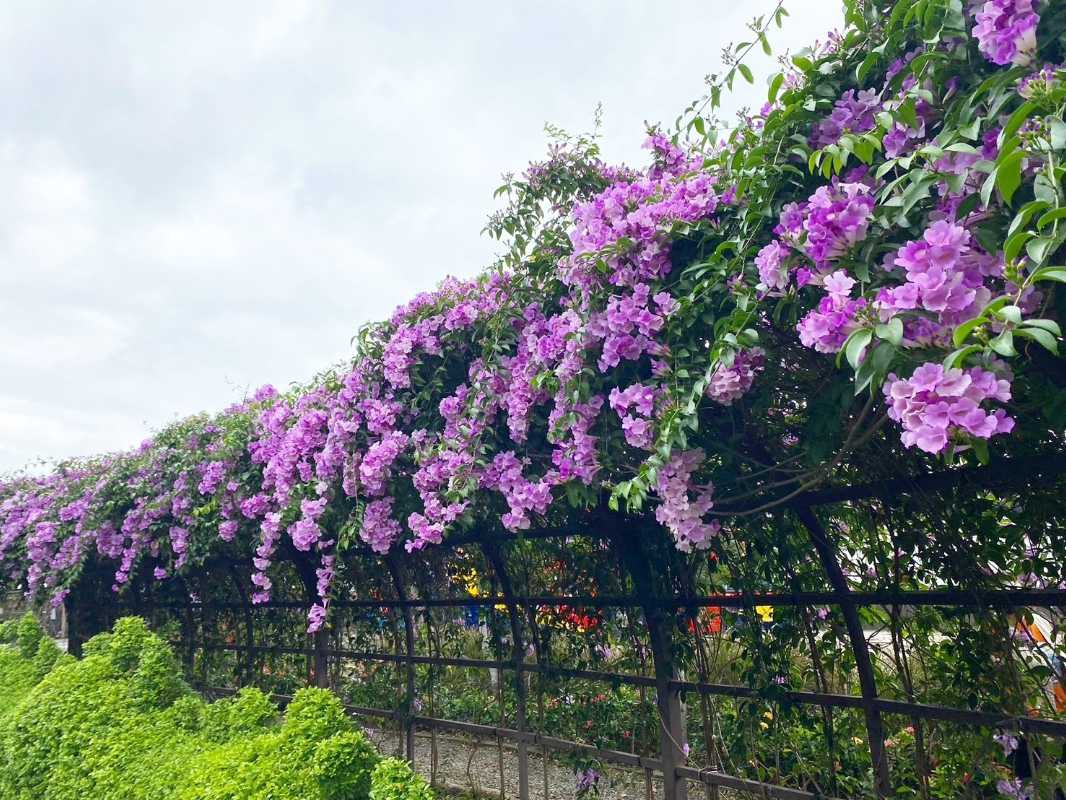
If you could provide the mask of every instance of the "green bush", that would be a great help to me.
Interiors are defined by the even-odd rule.
[[[381,761],[374,769],[371,778],[370,800],[431,800],[433,793],[426,781],[412,770],[408,762],[395,758],[388,758]]]
[[[181,680],[179,666],[169,646],[136,618],[119,619],[112,632],[88,641],[81,661],[62,653],[29,616],[0,630],[0,800],[220,800],[430,800],[430,787],[403,762],[381,759],[373,746],[346,715],[339,699],[326,690],[310,688],[297,691],[283,718],[266,694],[248,687],[232,697],[208,705]]]

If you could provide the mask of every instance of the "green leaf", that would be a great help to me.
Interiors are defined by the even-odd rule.
[[[1034,265],[1040,265],[1044,263],[1048,257],[1059,245],[1061,241],[1060,237],[1044,236],[1033,238],[1027,243],[1026,248],[1027,253],[1034,263]]]
[[[1038,199],[1046,202],[1050,205],[1056,204],[1058,197],[1058,191],[1056,185],[1048,177],[1044,172],[1039,172],[1036,177],[1033,184],[1034,197]]]
[[[1022,318],[1022,311],[1020,307],[1016,305],[1005,305],[996,312],[997,316],[1007,321],[1016,325],[1021,324]]]
[[[886,323],[875,326],[875,332],[878,337],[889,342],[894,345],[898,346],[901,344],[903,336],[903,323],[901,318],[897,316],[893,318]]]
[[[984,349],[979,345],[970,345],[957,349],[947,356],[943,362],[945,369],[950,369],[963,364],[967,357]]]
[[[1009,330],[1005,330],[989,342],[989,346],[998,354],[1005,357],[1012,357],[1017,355],[1013,342],[1013,333]]]
[[[1034,340],[1046,349],[1054,354],[1058,355],[1058,344],[1055,335],[1048,331],[1038,327],[1025,327],[1014,330],[1016,335]]]
[[[1023,247],[1030,239],[1034,238],[1034,234],[1027,230],[1016,233],[1008,238],[1004,244],[1004,257],[1007,263],[1013,262]]]
[[[752,72],[750,68],[745,64],[741,63],[737,65],[739,70],[745,79],[749,84],[754,84],[754,77]]]
[[[1058,150],[1066,148],[1066,123],[1059,119],[1052,119],[1050,123],[1050,142],[1053,149]]]
[[[987,208],[990,202],[992,193],[995,188],[998,170],[993,170],[986,179],[981,188],[980,195],[982,207]]]
[[[1042,210],[1048,207],[1048,203],[1041,200],[1033,200],[1023,205],[1012,220],[1008,229],[1008,236],[1012,235],[1020,228],[1027,223],[1032,216]]]
[[[849,363],[853,369],[858,368],[864,352],[872,339],[873,334],[869,329],[864,329],[855,332],[849,339],[845,347],[846,356]]]
[[[1036,327],[1048,331],[1057,337],[1061,336],[1061,329],[1057,322],[1049,319],[1029,319],[1022,324],[1026,327]]]
[[[1053,267],[1046,267],[1038,270],[1031,275],[1030,280],[1034,282],[1048,280],[1066,283],[1066,267],[1062,266],[1057,266]]]
[[[775,75],[771,81],[768,93],[768,100],[772,105],[776,100],[779,92],[784,80],[784,74],[780,72]]]
[[[1021,184],[1021,166],[1024,156],[1023,152],[1016,152],[1009,155],[996,169],[996,187],[1003,198],[1005,203],[1010,204],[1012,197]]]
[[[1031,101],[1027,101],[1014,111],[1003,128],[999,136],[998,141],[1001,149],[1006,142],[1016,133],[1036,108],[1036,104]]]
[[[1066,208],[1058,208],[1050,211],[1041,216],[1037,223],[1037,228],[1041,229],[1050,224],[1060,219],[1066,218]]]
[[[957,347],[961,347],[963,343],[969,336],[971,332],[986,320],[982,315],[962,323],[953,331],[953,344]]]

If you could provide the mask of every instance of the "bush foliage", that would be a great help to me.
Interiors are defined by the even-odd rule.
[[[381,758],[373,746],[346,716],[341,702],[327,690],[311,688],[299,690],[283,715],[261,690],[246,687],[233,697],[207,704],[186,686],[170,647],[134,616],[118,620],[112,632],[94,637],[81,660],[62,653],[29,616],[0,626],[0,800],[72,800],[90,797],[106,800],[367,800],[429,800],[431,789],[405,762]]]

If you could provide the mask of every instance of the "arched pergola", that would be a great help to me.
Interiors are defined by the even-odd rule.
[[[902,609],[935,606],[996,615],[1031,607],[1062,608],[1066,590],[981,590],[970,587],[909,591],[899,585],[872,591],[853,590],[828,521],[840,510],[867,503],[898,503],[919,495],[936,503],[951,503],[982,492],[1054,493],[1066,464],[1063,456],[1042,456],[1008,463],[808,491],[785,500],[765,514],[803,532],[809,545],[809,561],[821,570],[821,587],[785,585],[762,591],[703,592],[693,572],[693,557],[680,553],[652,518],[602,508],[517,535],[497,530],[450,536],[439,548],[412,557],[397,548],[381,556],[364,547],[350,564],[332,607],[331,625],[312,635],[303,635],[303,612],[316,596],[314,564],[290,546],[284,554],[289,573],[282,596],[260,606],[249,603],[249,564],[239,560],[209,559],[183,587],[136,579],[126,605],[104,601],[89,572],[69,599],[72,649],[120,613],[141,612],[172,632],[191,677],[210,692],[221,693],[259,682],[268,658],[306,658],[306,682],[341,689],[344,665],[376,663],[396,665],[399,691],[392,707],[348,706],[354,715],[394,721],[401,733],[401,751],[414,760],[417,729],[437,733],[450,730],[515,746],[519,800],[539,794],[530,770],[530,750],[576,753],[609,764],[644,770],[648,795],[655,775],[666,799],[683,799],[694,781],[714,793],[721,787],[778,799],[825,796],[781,781],[760,781],[728,773],[716,756],[715,737],[704,730],[705,752],[687,753],[685,699],[703,703],[702,724],[709,725],[706,699],[756,700],[768,697],[766,688],[715,682],[700,657],[700,628],[687,632],[681,623],[709,607],[750,615],[755,605],[796,610],[829,605],[837,610],[846,635],[839,655],[853,665],[858,694],[803,688],[778,691],[774,701],[821,709],[829,749],[833,747],[833,712],[850,709],[862,714],[873,784],[879,797],[891,796],[894,784],[886,749],[885,715],[901,715],[915,722],[1000,728],[1066,739],[1066,722],[1020,714],[1017,709],[961,708],[918,702],[878,685],[873,652],[861,619],[863,608]],[[625,752],[562,739],[539,727],[533,706],[543,702],[541,681],[529,677],[599,681],[606,686],[630,685],[652,693],[657,714],[657,753]],[[563,606],[617,611],[640,623],[640,640],[648,649],[649,669],[624,673],[592,670],[556,661],[546,637],[541,612]],[[515,705],[509,713],[501,706],[498,724],[488,725],[424,713],[417,668],[429,668],[427,688],[432,693],[433,670],[451,668],[507,674]],[[522,558],[530,552],[544,556],[555,545],[583,540],[604,563],[596,586],[583,595],[545,592]],[[500,617],[491,628],[495,658],[478,659],[444,654],[431,629],[441,624],[440,615],[473,606]],[[395,631],[395,651],[353,649],[357,630],[380,611]],[[479,597],[448,590],[447,569],[476,561],[491,589]],[[212,656],[236,655],[228,687],[212,682],[226,672],[210,668]]]

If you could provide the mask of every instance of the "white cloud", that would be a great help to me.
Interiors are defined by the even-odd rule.
[[[389,4],[313,0],[258,2],[67,3],[56,0],[13,0],[0,6],[0,176],[0,451],[0,471],[41,455],[54,458],[126,447],[177,416],[226,406],[248,387],[301,380],[349,353],[354,330],[450,274],[471,275],[492,261],[497,245],[479,235],[500,177],[544,153],[543,122],[585,131],[598,101],[606,107],[603,151],[607,160],[640,163],[644,120],[668,123],[698,93],[728,39],[744,38],[744,21],[773,3],[649,2]],[[773,41],[794,48],[808,44],[832,25],[823,0],[792,0],[790,24]],[[764,91],[757,85],[738,101],[757,106]],[[773,63],[759,55],[755,71],[767,75]]]

